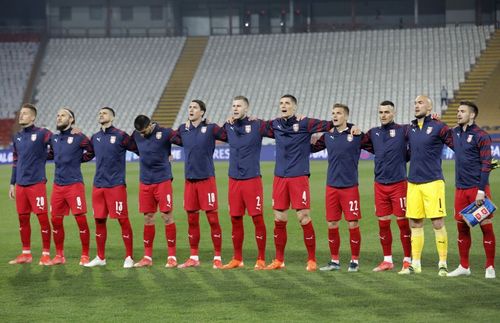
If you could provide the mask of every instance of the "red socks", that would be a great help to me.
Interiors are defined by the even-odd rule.
[[[18,219],[19,219],[20,229],[20,234],[22,245],[22,249],[25,250],[30,250],[31,234],[30,218],[30,214],[19,214]]]
[[[311,220],[310,222],[304,225],[302,225],[304,241],[308,254],[308,260],[316,261],[315,253],[316,249],[316,240],[315,233],[312,222]]]
[[[261,215],[256,215],[252,217],[255,229],[255,237],[257,245],[258,251],[258,255],[257,259],[261,260],[265,260],[266,238],[267,240],[266,233],[266,228],[263,216]]]
[[[237,260],[242,261],[243,260],[242,253],[242,249],[244,237],[243,216],[231,216],[232,230],[232,237],[234,252],[233,258]]]
[[[380,220],[378,221],[379,227],[379,237],[380,241],[383,251],[384,256],[392,256],[392,239],[391,224],[391,220]]]
[[[407,219],[398,219],[397,222],[400,232],[400,239],[402,244],[404,256],[410,258],[411,256],[411,231],[409,225],[409,220]]]
[[[242,248],[244,239],[244,233],[243,216],[231,216],[232,226],[232,237],[234,250],[234,254],[233,258],[237,260],[243,260],[242,252]],[[261,260],[265,260],[266,234],[266,229],[264,220],[262,215],[260,214],[251,217],[254,224],[255,230],[255,238],[258,250],[258,255],[257,259]]]
[[[275,246],[276,250],[276,260],[283,262],[284,260],[284,254],[285,248],[287,241],[287,232],[286,228],[287,222],[285,221],[281,221],[275,220],[274,237]]]
[[[79,233],[82,246],[82,256],[88,256],[89,254],[89,246],[90,236],[89,229],[85,213],[80,215],[75,215],[75,219],[79,228]]]
[[[145,224],[143,234],[144,250],[144,255],[152,258],[153,254],[153,247],[155,236],[155,224]],[[165,226],[165,234],[167,242],[168,256],[176,256],[176,223],[172,223]]]
[[[481,229],[483,233],[483,244],[486,256],[486,263],[485,267],[493,266],[494,268],[494,263],[496,244],[496,240],[493,228],[493,224],[491,223],[487,223],[489,224],[481,225]]]
[[[471,245],[471,240],[470,229],[468,225],[464,222],[457,222],[458,237],[457,239],[460,258],[460,265],[464,268],[469,268],[469,252]]]
[[[144,253],[144,255],[149,257],[152,258],[153,252],[153,244],[155,236],[155,225],[154,223],[152,224],[145,224],[143,230]]]
[[[198,254],[198,249],[200,237],[199,216],[199,212],[188,212],[188,234],[190,247],[191,251],[190,252],[191,256],[197,256]]]
[[[219,222],[218,216],[218,212],[214,210],[210,211],[206,211],[207,219],[208,220],[211,230],[211,235],[213,243],[214,249],[214,256],[221,256],[222,241],[221,236],[221,228]]]
[[[130,223],[128,216],[127,218],[122,218],[117,220],[119,221],[121,228],[123,241],[125,246],[126,252],[126,253],[125,257],[129,257],[129,256],[133,258],[133,235]]]
[[[107,219],[103,218],[97,218],[95,219],[96,229],[96,234],[97,254],[100,259],[105,259],[105,247],[107,235],[107,230],[106,223]]]
[[[51,232],[51,230],[49,220],[47,213],[42,213],[37,215],[38,220],[41,228],[42,244],[43,252],[50,252]]]
[[[351,254],[352,254],[351,258],[352,260],[356,260],[359,258],[360,252],[361,238],[360,229],[361,228],[358,227],[354,228],[350,228],[349,231],[350,238]]]
[[[176,223],[172,223],[170,224],[165,225],[165,234],[167,242],[168,253],[168,257],[175,256],[176,256]]]
[[[331,259],[334,260],[339,260],[339,256],[340,242],[339,228],[335,228],[329,228],[328,231],[328,235],[329,247],[331,255]]]
[[[64,243],[65,235],[64,228],[63,224],[64,216],[53,216],[51,217],[52,227],[53,237],[55,245],[56,251],[56,255],[63,256],[64,256]]]

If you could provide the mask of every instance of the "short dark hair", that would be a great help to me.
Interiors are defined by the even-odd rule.
[[[395,107],[394,103],[388,100],[385,100],[383,101],[378,105],[383,106],[392,106],[393,108]]]
[[[345,113],[349,115],[349,111],[350,113],[348,106],[344,104],[339,103],[335,103],[333,107],[333,109],[336,108],[340,108],[344,109]]]
[[[99,110],[101,110],[105,109],[110,111],[112,114],[114,118],[115,115],[115,111],[110,107],[109,107],[105,106],[107,107],[103,107]]]
[[[206,104],[202,101],[198,99],[193,99],[191,102],[197,103],[200,107],[201,111],[203,111],[205,116],[206,110]]]
[[[298,101],[297,100],[295,96],[294,98],[294,96],[290,94],[286,94],[281,97],[282,98],[288,98],[292,100],[296,105]]]
[[[472,113],[473,112],[475,114],[475,118],[477,118],[479,111],[477,106],[474,102],[468,101],[460,101],[460,105],[463,105],[468,106]]]
[[[36,105],[34,105],[30,103],[25,103],[21,106],[21,109],[24,108],[30,109],[34,114],[36,118],[37,115],[37,110],[35,106]]]
[[[244,101],[247,105],[249,105],[249,101],[247,97],[240,95],[236,96],[233,98],[233,102],[235,100],[240,100]]]
[[[134,122],[134,126],[137,131],[142,131],[149,126],[151,122],[150,118],[144,115],[139,115],[135,118]]]

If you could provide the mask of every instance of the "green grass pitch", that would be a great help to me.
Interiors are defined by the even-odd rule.
[[[107,266],[93,269],[78,266],[80,247],[77,227],[72,216],[65,219],[67,265],[55,267],[43,267],[35,264],[16,266],[6,264],[21,251],[15,203],[7,198],[11,166],[0,166],[1,239],[0,268],[0,322],[27,321],[65,322],[72,321],[106,322],[141,321],[287,321],[291,322],[330,321],[366,322],[387,321],[414,322],[418,321],[437,322],[495,322],[500,317],[500,279],[484,280],[484,254],[480,229],[474,228],[471,255],[472,276],[455,278],[437,277],[437,254],[430,222],[426,224],[422,274],[415,276],[398,276],[402,258],[398,229],[393,220],[393,253],[397,270],[377,274],[371,271],[382,259],[376,218],[373,214],[373,162],[363,160],[360,164],[360,185],[362,216],[361,224],[362,242],[359,273],[347,273],[347,267],[350,254],[346,222],[341,224],[341,272],[310,273],[305,270],[306,253],[299,224],[292,213],[289,217],[285,271],[253,271],[256,250],[251,219],[245,218],[246,237],[244,247],[245,268],[228,271],[211,269],[212,247],[207,220],[201,216],[200,269],[165,269],[166,245],[162,224],[158,220],[154,254],[154,267],[146,269],[122,269],[124,250],[118,223],[113,220],[108,221]],[[326,223],[324,216],[324,188],[327,163],[311,162],[312,217],[317,237],[317,257],[320,266],[329,260]],[[183,261],[189,256],[186,217],[182,209],[183,177],[183,164],[174,162],[174,203],[178,234],[178,260]],[[133,226],[135,259],[139,260],[143,253],[142,236],[142,217],[137,211],[138,163],[127,164],[127,175],[130,217]],[[219,193],[220,217],[223,235],[223,262],[229,261],[232,255],[231,226],[227,211],[227,163],[215,163]],[[457,235],[453,218],[454,162],[443,162],[447,183],[447,227],[449,239],[449,269],[458,266]],[[273,259],[274,253],[271,196],[273,163],[262,163],[265,195],[265,213],[268,236],[267,262]],[[41,249],[38,222],[32,216],[32,248],[37,262]],[[495,204],[500,205],[499,191],[500,171],[494,171],[490,178]],[[83,168],[89,198],[95,164],[87,164]],[[95,239],[91,237],[91,257],[95,257]],[[47,173],[52,183],[53,165],[47,165]],[[88,216],[92,233],[94,226],[92,217]],[[500,237],[500,225],[496,222],[496,234]]]

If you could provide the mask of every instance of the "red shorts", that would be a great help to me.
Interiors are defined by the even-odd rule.
[[[272,197],[273,207],[274,210],[288,210],[291,204],[292,208],[296,210],[306,209],[310,209],[310,201],[309,176],[290,177],[288,178],[274,176]]]
[[[69,215],[70,210],[73,215],[85,214],[87,210],[85,192],[85,188],[83,183],[75,183],[70,185],[66,185],[62,186],[54,183],[52,192],[51,197],[51,214],[57,216],[65,215]]]
[[[120,186],[109,188],[101,188],[93,187],[92,196],[92,201],[94,216],[96,218],[105,218],[109,215],[110,218],[128,218],[127,194],[125,184]]]
[[[153,184],[145,184],[141,182],[139,186],[139,212],[144,213],[155,213],[159,207],[160,212],[167,213],[173,210],[172,180],[167,180],[162,182]]]
[[[211,177],[201,180],[185,180],[184,201],[184,209],[187,211],[196,211],[200,210],[207,211],[216,210],[218,209],[217,194],[217,188],[216,184],[215,177]]]
[[[406,202],[407,186],[407,182],[408,181],[404,180],[399,182],[385,185],[375,182],[374,185],[374,192],[375,200],[376,216],[380,217],[394,214],[398,217],[404,217],[406,213]]]
[[[32,212],[36,214],[40,214],[47,213],[47,204],[46,183],[37,183],[37,184],[26,186],[15,185],[15,192],[16,196],[15,198],[16,202],[16,206],[18,214],[29,214]]]
[[[228,194],[229,210],[230,216],[243,216],[245,213],[245,209],[248,210],[248,215],[253,216],[263,214],[263,189],[261,176],[242,180],[233,179],[230,176],[229,181]]]
[[[461,221],[462,217],[459,212],[463,209],[469,205],[474,202],[477,194],[478,188],[461,189],[456,188],[455,193],[455,200],[454,204],[455,214],[454,216],[456,221]],[[485,188],[485,193],[488,198],[491,199],[491,192],[488,184]],[[494,214],[490,214],[487,218],[493,218]]]
[[[326,219],[328,222],[341,220],[342,213],[343,211],[346,221],[353,221],[361,219],[360,200],[358,186],[343,188],[336,188],[327,185],[326,188],[325,200],[326,212]]]

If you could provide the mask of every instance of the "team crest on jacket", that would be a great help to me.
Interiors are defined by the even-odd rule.
[[[68,144],[72,144],[73,142],[73,137],[71,136],[72,137],[68,137],[67,142]]]
[[[37,136],[36,132],[35,134],[31,134],[31,139],[32,141],[36,141],[37,137]]]
[[[469,135],[467,139],[467,142],[470,143],[472,141],[473,137],[473,135]]]
[[[116,142],[116,136],[111,136],[110,139],[110,143],[113,144]]]
[[[160,140],[162,137],[162,132],[156,132],[156,139]]]
[[[431,133],[433,129],[433,127],[427,127],[426,133],[428,134],[432,134]]]
[[[201,133],[206,133],[207,128],[208,127],[205,126],[201,127]]]
[[[298,132],[299,130],[299,125],[300,124],[297,123],[293,124],[293,130],[294,132]]]
[[[347,136],[347,140],[348,142],[352,142],[353,140],[353,135],[352,134],[348,134]]]
[[[250,133],[251,131],[251,125],[245,125],[245,131],[246,133]]]
[[[390,137],[395,137],[396,133],[396,130],[394,129],[390,129],[389,133]]]

